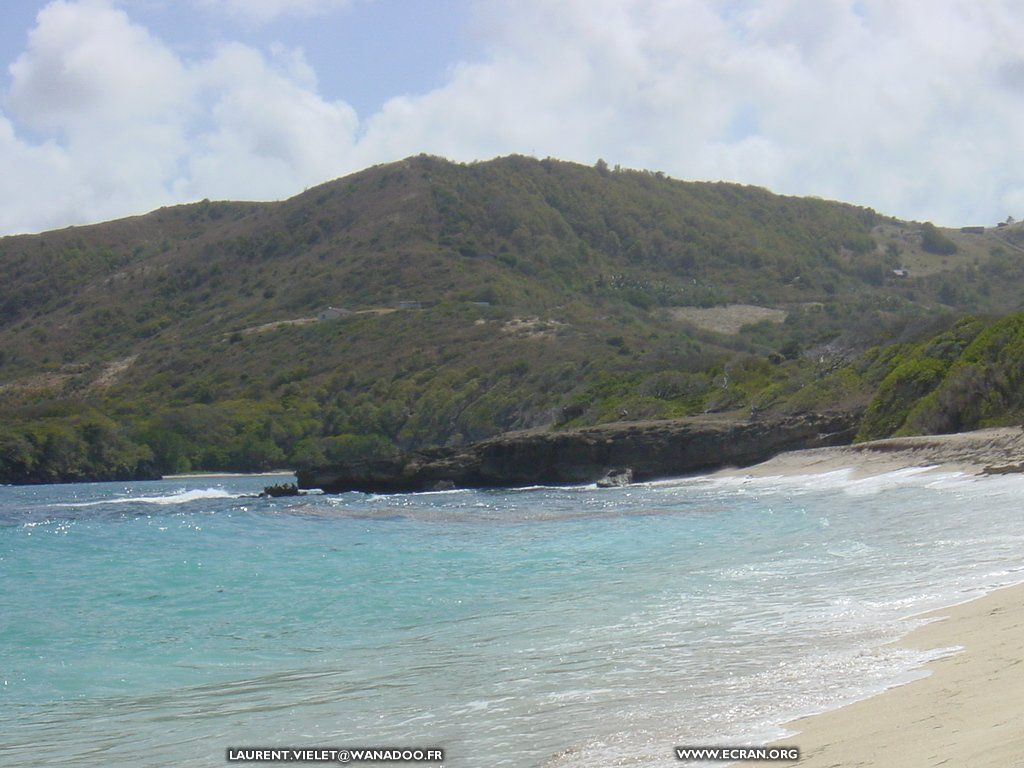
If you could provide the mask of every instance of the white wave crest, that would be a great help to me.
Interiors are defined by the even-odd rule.
[[[182,504],[204,499],[220,499],[241,498],[240,494],[230,493],[222,489],[212,488],[196,489],[182,490],[169,495],[159,496],[138,496],[120,497],[87,502],[77,502],[56,504],[53,506],[64,507],[88,507],[112,504],[141,503],[164,505]]]

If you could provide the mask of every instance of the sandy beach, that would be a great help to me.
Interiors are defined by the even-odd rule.
[[[1024,429],[1013,427],[1000,427],[955,434],[892,438],[851,445],[786,452],[760,464],[740,469],[727,469],[718,474],[756,477],[813,474],[852,468],[856,476],[865,477],[910,467],[932,467],[945,471],[962,471],[973,474],[1024,472]]]
[[[1020,709],[1024,700],[1024,584],[999,590],[976,600],[926,615],[941,619],[917,629],[899,644],[917,649],[963,648],[926,666],[931,675],[837,710],[796,721],[786,727],[798,733],[779,742],[801,748],[801,759],[797,762],[772,763],[810,768],[930,768],[934,766],[970,766],[974,768],[1005,768],[1024,765],[1024,718]]]
[[[934,766],[970,766],[974,768],[1024,767],[1024,584],[999,590],[972,601],[924,615],[933,620],[898,642],[902,646],[921,650],[960,649],[927,665],[928,676],[842,708],[792,722],[786,727],[796,734],[778,743],[801,747],[801,760],[772,765],[798,765],[802,768],[930,768]],[[1024,432],[1016,427],[950,435],[890,439],[852,446],[786,453],[755,467],[730,471],[731,475],[768,476],[818,473],[853,467],[860,477],[914,466],[927,466],[976,474],[1017,472],[1024,457]]]

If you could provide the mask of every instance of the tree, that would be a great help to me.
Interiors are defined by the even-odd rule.
[[[921,232],[923,249],[931,253],[939,255],[950,255],[956,253],[958,249],[956,244],[951,240],[940,232],[931,222],[927,222],[922,225]]]
[[[945,280],[940,287],[938,293],[938,298],[941,303],[948,305],[954,305],[958,303],[960,297],[958,289],[951,283]]]

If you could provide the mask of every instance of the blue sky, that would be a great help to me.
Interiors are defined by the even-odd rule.
[[[317,73],[320,93],[327,99],[344,99],[362,115],[377,111],[389,97],[404,93],[419,93],[444,85],[449,66],[474,55],[473,40],[467,33],[471,15],[468,3],[460,0],[356,0],[311,16],[304,13],[283,14],[263,23],[233,15],[209,11],[199,14],[182,3],[143,2],[121,3],[133,15],[183,52],[200,55],[225,40],[237,40],[258,48],[268,48],[276,44],[302,49],[310,65]],[[25,4],[42,6],[39,2]]]
[[[443,85],[449,66],[478,54],[470,28],[472,17],[470,5],[466,0],[358,0],[326,6],[322,13],[297,12],[280,14],[267,21],[169,0],[126,0],[115,4],[129,13],[131,18],[149,28],[181,54],[193,57],[208,52],[225,40],[236,40],[262,49],[277,44],[301,48],[317,74],[321,92],[328,98],[346,100],[361,113],[373,113],[392,95],[421,92]],[[5,0],[0,11],[0,61],[7,65],[22,52],[37,13],[49,3],[45,0]]]
[[[843,199],[899,216],[956,225],[1024,216],[1024,179],[1018,160],[1024,150],[1024,7],[1015,0],[371,0],[5,0],[0,12],[0,233],[34,231],[140,213],[162,205],[208,198],[279,199],[367,166],[425,152],[467,161],[517,153],[662,170],[677,178],[723,180],[762,185],[778,192]]]

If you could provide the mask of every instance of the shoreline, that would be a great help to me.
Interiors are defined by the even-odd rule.
[[[994,768],[1017,764],[1024,756],[1024,726],[1017,711],[1024,687],[1024,574],[1020,581],[945,607],[905,617],[928,621],[889,645],[918,651],[949,652],[910,671],[926,675],[907,682],[899,682],[864,699],[781,724],[791,735],[773,742],[775,746],[798,746],[801,760],[772,763],[797,768],[920,768],[944,765],[969,765],[975,768]],[[928,472],[958,472],[977,477],[1021,472],[1024,459],[1024,431],[1018,428],[998,428],[948,435],[896,438],[846,446],[786,452],[753,467],[721,470],[710,477],[753,478],[806,476],[848,471],[855,480],[913,468]],[[743,761],[732,765],[754,766],[762,763]]]
[[[845,470],[851,471],[855,480],[889,472],[922,467],[935,472],[961,472],[975,475],[1024,473],[1024,429],[1016,427],[998,427],[960,433],[892,438],[840,446],[813,448],[779,453],[766,461],[744,468],[727,468],[711,473],[709,477],[759,477],[813,475]]]
[[[1020,698],[1024,683],[1024,582],[995,589],[981,596],[947,607],[908,617],[931,620],[890,645],[921,651],[952,651],[917,668],[927,675],[833,710],[798,718],[782,726],[793,733],[774,744],[800,747],[801,760],[772,763],[803,768],[836,768],[845,766],[907,768],[946,765],[969,765],[975,768],[1000,768],[1014,764],[1024,756],[1024,726],[1019,717]],[[752,766],[759,764],[745,761],[733,765]]]

